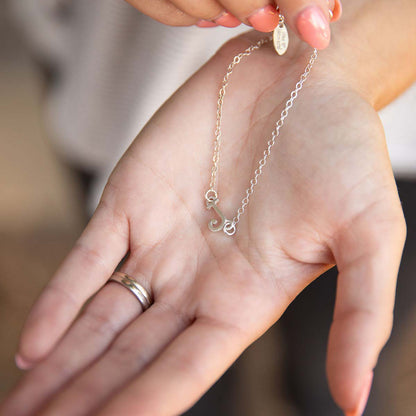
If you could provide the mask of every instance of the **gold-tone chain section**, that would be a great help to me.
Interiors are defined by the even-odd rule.
[[[264,38],[249,47],[244,51],[235,56],[228,67],[220,88],[217,105],[216,124],[214,144],[214,152],[212,160],[211,178],[208,191],[205,193],[206,207],[215,211],[220,219],[211,219],[208,225],[209,229],[214,232],[221,231],[228,235],[233,235],[236,231],[236,226],[249,203],[252,194],[265,165],[282,127],[289,111],[308,77],[314,63],[317,58],[317,49],[313,50],[308,63],[305,69],[286,103],[284,108],[281,113],[280,118],[276,123],[270,139],[267,143],[267,146],[263,153],[263,157],[259,161],[253,177],[250,181],[250,186],[247,188],[245,197],[242,199],[241,204],[232,220],[227,219],[218,207],[219,198],[217,188],[217,179],[219,164],[221,141],[221,125],[224,99],[231,75],[235,66],[239,64],[244,57],[248,56],[254,51],[261,48],[265,44],[270,42],[273,38]]]

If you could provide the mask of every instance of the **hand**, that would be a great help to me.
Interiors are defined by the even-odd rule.
[[[277,321],[292,300],[314,279],[336,263],[340,270],[334,318],[329,341],[327,368],[330,387],[335,401],[346,413],[356,410],[379,353],[390,333],[397,271],[404,241],[405,226],[379,120],[370,103],[357,92],[353,81],[346,77],[340,57],[330,50],[322,53],[288,118],[235,236],[211,233],[206,226],[213,213],[205,209],[204,197],[210,174],[218,86],[231,58],[252,43],[256,35],[250,34],[229,43],[167,102],[142,131],[113,172],[97,210],[80,239],[37,301],[25,325],[19,350],[20,363],[33,366],[1,408],[0,413],[8,416],[133,415],[175,415],[190,407],[218,378],[247,347]],[[298,43],[283,57],[277,57],[268,46],[256,51],[234,72],[224,106],[223,141],[220,163],[219,190],[222,210],[230,216],[235,212],[287,98],[308,61],[311,50]],[[114,283],[104,285],[125,253],[130,252],[122,269],[154,293],[155,304],[144,313],[128,290]],[[72,325],[85,301],[99,291]]]
[[[341,14],[341,5],[340,0],[280,0],[275,2],[267,0],[202,0],[198,1],[188,0],[126,0],[140,11],[165,24],[177,26],[187,26],[195,24],[201,27],[213,27],[220,25],[227,27],[237,27],[241,22],[251,26],[255,29],[264,32],[273,31],[279,22],[279,15],[276,9],[276,3],[284,15],[287,23],[295,33],[312,46],[321,49],[327,48],[330,40],[330,33],[329,22],[338,20]]]

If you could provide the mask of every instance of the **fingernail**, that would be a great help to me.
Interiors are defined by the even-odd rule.
[[[273,31],[276,27],[279,21],[279,15],[275,7],[268,5],[263,8],[256,10],[253,14],[248,17],[248,20],[252,27],[257,30],[263,32],[269,32]]]
[[[302,38],[313,47],[320,49],[324,49],[329,45],[330,39],[330,31],[328,17],[325,16],[321,8],[314,6],[309,6],[298,14],[296,21],[296,26]]]
[[[338,0],[327,0],[329,12],[329,17],[331,22],[335,22],[335,21],[339,20],[340,17],[342,13],[342,6],[340,1]]]
[[[333,12],[334,6],[334,0],[327,0],[328,5],[329,19],[331,22],[334,16]]]
[[[334,4],[334,8],[332,9],[333,13],[332,23],[333,22],[338,21],[342,14],[342,4],[340,0],[335,0]]]
[[[240,25],[241,21],[236,18],[235,16],[230,13],[226,11],[224,11],[224,12],[214,19],[214,22],[219,25],[230,28],[236,27]]]
[[[33,367],[33,364],[23,358],[18,354],[16,354],[15,357],[15,362],[17,367],[22,370],[27,370]]]
[[[201,28],[207,28],[219,26],[214,22],[212,22],[208,20],[201,19],[196,23],[196,27],[197,26]]]
[[[362,416],[366,407],[370,393],[373,380],[374,373],[372,371],[367,377],[362,388],[362,389],[359,401],[355,410],[353,411],[349,411],[345,413],[345,416]]]

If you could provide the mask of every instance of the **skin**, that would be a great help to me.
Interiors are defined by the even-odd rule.
[[[415,78],[405,65],[398,65],[396,73],[382,71],[387,59],[378,49],[371,62],[360,75],[357,64],[362,50],[357,51],[353,19],[339,33],[334,48],[321,53],[304,88],[286,120],[279,139],[234,237],[211,233],[206,226],[215,213],[205,210],[203,195],[207,189],[211,164],[217,93],[222,76],[232,57],[259,38],[253,33],[229,42],[160,109],[133,143],[112,174],[101,201],[86,230],[34,306],[23,331],[18,353],[21,366],[32,367],[0,407],[0,414],[9,416],[96,415],[177,415],[192,405],[219,377],[247,347],[277,321],[289,304],[312,281],[335,263],[340,271],[334,317],[329,338],[327,368],[329,385],[335,401],[346,413],[356,411],[364,385],[377,361],[378,355],[390,334],[397,272],[405,236],[405,224],[386,149],[383,130],[375,110]],[[303,71],[311,50],[294,39],[287,54],[278,58],[268,46],[256,51],[234,72],[225,102],[219,185],[220,207],[229,217],[235,212],[288,96]],[[126,289],[114,283],[104,284],[125,254],[130,253],[122,268],[154,294],[155,304],[143,314],[137,301]],[[368,43],[375,50],[378,41],[398,43],[390,33],[371,31]],[[415,8],[413,0],[402,2],[403,20]],[[389,10],[388,2],[379,1],[376,10]],[[363,19],[366,13],[365,1],[357,1]],[[388,56],[395,60],[403,51],[396,48]],[[98,291],[76,320],[84,302]],[[415,59],[409,47],[407,59]]]
[[[179,26],[186,26],[193,25],[201,20],[215,21],[222,13],[226,11],[230,13],[243,23],[251,25],[249,18],[258,11],[269,5],[276,7],[278,2],[279,10],[285,15],[285,20],[288,25],[295,33],[312,46],[322,48],[328,47],[329,40],[324,44],[316,40],[316,34],[312,31],[309,33],[301,35],[297,29],[296,22],[299,15],[302,11],[309,7],[315,7],[321,10],[326,17],[334,22],[340,18],[342,10],[340,0],[279,0],[279,2],[264,0],[205,0],[201,1],[187,0],[127,0],[131,5],[140,11],[156,20],[168,25]],[[330,19],[329,9],[333,12],[333,17]],[[264,31],[261,25],[255,29]]]

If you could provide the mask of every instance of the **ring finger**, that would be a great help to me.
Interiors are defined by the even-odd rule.
[[[105,401],[132,379],[149,363],[180,333],[191,323],[176,313],[174,309],[163,303],[156,302],[141,316],[133,322],[123,331],[104,355],[95,363],[77,378],[50,402],[39,416],[54,416],[58,414],[62,416],[82,416],[92,414]]]
[[[142,307],[135,297],[129,294],[122,286],[115,283],[109,283],[95,296],[47,359],[37,365],[34,369],[27,373],[5,404],[5,414],[30,414],[35,411],[52,395],[56,392],[72,378],[99,357],[108,347],[120,331],[142,312]]]

